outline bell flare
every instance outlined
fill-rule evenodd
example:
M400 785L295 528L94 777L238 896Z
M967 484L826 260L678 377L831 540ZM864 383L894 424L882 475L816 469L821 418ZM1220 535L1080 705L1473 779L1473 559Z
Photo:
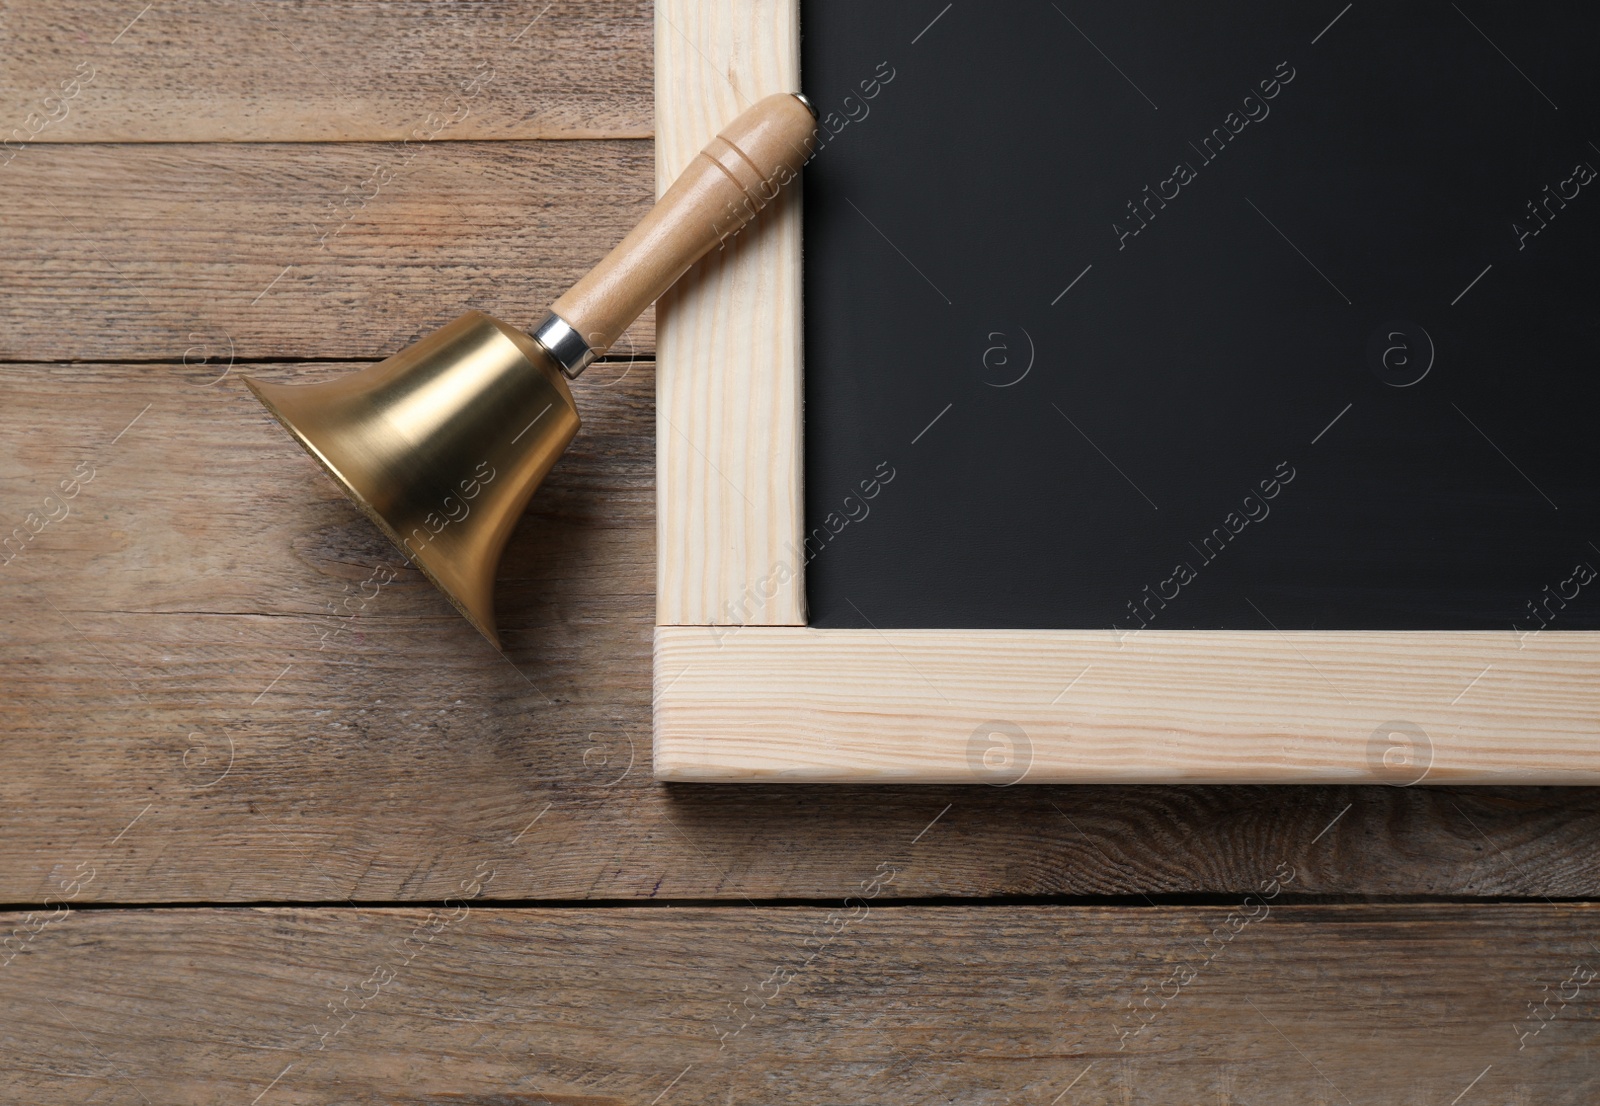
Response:
M285 385L244 378L249 389L362 510L494 646L501 647L493 603L494 582L503 549L529 499L579 429L579 418L564 376L540 344L522 331L481 312L469 312L381 363L318 385Z

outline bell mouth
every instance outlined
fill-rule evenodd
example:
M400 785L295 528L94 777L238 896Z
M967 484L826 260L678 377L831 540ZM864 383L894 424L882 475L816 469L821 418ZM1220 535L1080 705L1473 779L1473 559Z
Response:
M317 384L277 384L244 377L250 391L357 506L491 644L502 650L494 609L494 585L502 553L528 501L577 432L580 421L564 378L545 352L527 334L479 312L470 312L377 364Z
M407 561L417 568L444 595L463 617L497 649L504 652L491 609L487 619L481 618L425 562L406 547L405 540L360 490L273 399L273 394L281 389L294 389L301 386L264 383L246 376L240 378L267 410L336 483L344 493L391 542Z

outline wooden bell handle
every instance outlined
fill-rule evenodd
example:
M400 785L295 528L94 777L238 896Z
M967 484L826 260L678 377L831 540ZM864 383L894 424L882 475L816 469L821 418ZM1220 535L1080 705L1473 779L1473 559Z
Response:
M583 337L596 356L608 349L643 310L669 288L689 267L752 220L798 172L814 148L815 118L808 104L795 94L781 93L765 97L721 130L664 193L649 213L604 259L552 305L551 310Z

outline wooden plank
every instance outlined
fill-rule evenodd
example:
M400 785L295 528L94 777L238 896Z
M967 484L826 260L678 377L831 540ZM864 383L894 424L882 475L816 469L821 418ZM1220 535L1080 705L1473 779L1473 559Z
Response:
M222 6L190 0L145 7L96 0L66 0L9 8L5 28L6 65L0 73L0 132L14 142L401 141L433 117L452 120L444 136L457 139L642 138L651 135L651 6L642 0L505 4L478 2L379 4L359 1Z
M236 372L205 388L181 366L0 366L6 549L1 570L0 723L9 768L0 775L0 821L13 830L0 857L6 901L34 894L71 853L94 852L109 894L139 898L323 898L333 890L322 863L388 866L380 897L440 890L416 847L456 816L457 796L512 837L560 798L561 806L523 845L531 848L545 831L579 832L621 777L645 773L644 748L632 756L646 701L650 581L649 362L596 364L574 388L587 424L534 502L503 561L498 601L508 654L498 655L348 502L243 389ZM431 744L441 755L405 817L360 827L334 811L349 798L368 810L401 800L395 785L422 766L409 754ZM266 379L323 380L359 365L251 366ZM296 785L257 787L282 770L335 785L320 798ZM588 862L553 879L571 889L595 879ZM223 849L209 862L190 852L197 829ZM259 858L239 866L240 848Z
M801 473L800 190L792 186L724 249L703 261L659 301L657 622L661 624L804 624ZM704 3L697 0L660 0L656 6L657 192L663 191L722 125L766 94L799 89L796 0L761 0L757 3Z
M417 145L60 145L31 147L0 172L0 244L9 260L0 276L8 323L0 335L0 360L98 359L381 358L472 307L531 327L553 300L607 252L650 207L651 150L644 142L466 143L441 141ZM649 353L654 343L653 319L648 313L613 351L617 357Z
M0 366L0 535L61 508L44 502L84 462L93 475L0 576L0 902L38 902L81 863L99 873L82 902L440 900L454 889L451 858L490 842L516 860L494 886L496 896L583 899L842 897L858 885L858 858L918 846L898 885L906 895L1148 894L1235 891L1283 856L1301 870L1301 888L1332 894L1589 896L1600 894L1600 790L1204 787L836 788L681 787L654 783L649 774L653 519L651 365L599 363L573 385L584 428L534 500L503 561L497 601L510 661L500 659L359 514L230 375L211 388L207 369L153 364ZM324 380L356 365L250 366L268 379Z
M828 630L752 626L657 628L654 767L660 779L782 782L1029 783L1460 783L1591 784L1600 780L1600 686L1591 678L1600 664L1600 633L1295 632Z
M34 1104L225 1101L275 1106L342 1103L610 1106L625 1103L1009 1102L1428 1103L1576 1103L1588 1100L1599 1037L1593 905L1468 907L1439 905L1284 906L1254 897L1242 905L1198 908L899 908L853 898L848 905L750 909L503 910L454 902L441 910L307 909L84 911L0 919L32 938L0 973L8 1098ZM495 870L469 851L451 865L468 887Z

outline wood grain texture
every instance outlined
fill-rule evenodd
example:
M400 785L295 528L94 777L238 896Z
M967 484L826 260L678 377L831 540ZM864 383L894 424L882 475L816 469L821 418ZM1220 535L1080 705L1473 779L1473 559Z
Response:
M0 243L9 259L0 276L7 318L0 336L0 360L382 358L473 307L531 327L555 298L588 269L650 209L651 155L644 142L474 143L436 141L411 145L61 145L28 147L0 172ZM647 313L616 346L616 356L647 355L654 345L653 316Z
M75 912L41 929L0 973L7 1100L45 1106L56 1103L463 1104L494 1106L816 1102L1113 1103L1589 1103L1600 1029L1593 977L1593 905L1166 908L891 908L853 899L849 906L746 909L502 910L462 903L436 911L287 909Z
M454 119L446 136L459 139L648 138L652 132L650 3L634 0L498 3L483 1L377 3L363 0L250 4L229 8L191 0L149 6L94 0L9 5L3 28L6 65L0 68L0 136L17 127L27 134L30 113L50 121L32 137L33 142L400 141L433 116ZM65 80L88 77L64 102Z
M659 779L785 782L1050 783L1590 783L1600 782L1600 688L1591 677L1600 663L1600 633L1201 632L854 630L662 627L657 630L654 768Z
M657 441L658 505L657 621L661 624L748 624L799 625L804 623L801 466L800 190L792 186L723 249L704 260L660 300ZM657 191L662 193L725 122L766 94L799 90L797 0L765 0L741 4L662 0L656 7Z
M584 900L842 898L862 879L860 857L897 857L906 896L1122 895L1238 892L1282 857L1298 867L1300 890L1320 894L1572 897L1600 894L1600 790L1204 787L774 787L661 785L650 779L653 512L651 365L602 361L573 385L584 428L534 499L503 560L497 600L508 650L500 659L289 440L231 375L212 387L200 366L65 364L0 366L0 533L10 535L83 462L94 475L0 574L0 903L39 903L82 865L98 874L79 902L437 901L455 892L462 866L485 852L507 860L493 897ZM252 365L267 379L314 382L355 365ZM396 572L393 583L369 583L378 568Z

